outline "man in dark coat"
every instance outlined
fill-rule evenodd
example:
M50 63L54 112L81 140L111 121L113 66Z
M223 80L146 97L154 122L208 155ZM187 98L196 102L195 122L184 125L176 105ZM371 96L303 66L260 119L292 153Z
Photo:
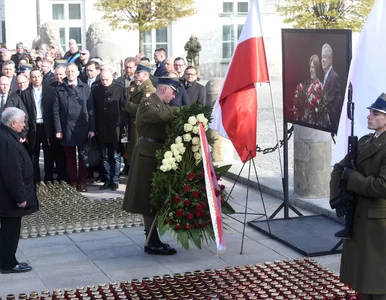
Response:
M26 125L20 134L21 139L22 137L22 142L24 143L27 136L28 128L28 114L25 106L21 99L17 94L10 91L10 80L6 76L2 76L0 79L0 113L1 113L6 109L4 108L12 107L16 107L24 111L25 115L25 119ZM25 145L28 150L28 145L25 144Z
M206 105L206 90L205 86L202 85L197 82L197 70L196 68L192 66L188 66L185 71L185 76L184 85L186 90L188 94L189 100L191 104L196 103L200 104L201 105Z
M22 130L24 126L24 119L25 113L21 110L14 107L9 107L2 114L2 123L0 127L0 197L0 271L2 273L17 273L30 271L33 268L26 263L18 262L15 255L17 250L21 226L21 217L38 211L38 204L33 176L33 165L26 150L20 142L19 134Z
M11 60L15 63L15 66L18 66L20 61L22 57L25 53L24 45L22 43L18 43L16 47L16 53L11 56Z
M154 212L150 212L150 207L149 200L151 192L151 185L153 174L157 169L156 151L162 148L166 137L166 127L173 117L173 113L178 109L167 104L174 98L174 93L177 89L176 81L169 78L159 78L159 82L155 93L139 104L136 119L139 140L135 147L131 162L126 189L124 197L123 209L129 212L143 214L144 218L145 228L148 238L148 242L144 249L146 253L150 254L171 255L176 253L175 249L170 247L170 245L162 243L159 238L156 226L152 226L153 222L156 222Z
M55 80L55 75L52 71L53 62L47 59L43 59L41 68L43 75L43 86L48 86L52 84L56 79Z
M44 181L53 181L54 159L53 147L52 144L54 139L53 116L53 103L55 96L55 88L48 85L44 86L42 83L43 79L41 71L37 69L33 69L30 74L31 86L21 93L21 98L27 110L29 116L28 123L28 129L27 140L32 151L31 155L34 167L34 178L36 182L41 181L39 162L40 150L41 149L40 145L42 144L44 157L44 172L45 174Z
M165 76L167 75L167 71L165 67L166 55L166 50L163 48L159 48L154 50L154 58L156 65L156 69L154 73L155 78L156 77L160 77Z
M378 299L382 300L386 299L386 255L386 149L386 94L382 94L371 106L367 107L370 111L368 117L368 128L376 133L366 135L359 140L356 169L351 169L351 163L347 156L341 161L335 165L331 175L330 188L330 201L340 201L341 205L337 209L337 213L345 208L345 202L341 201L340 188L346 185L346 190L355 193L357 198L354 216L352 239L345 239L343 246L340 273L340 281L353 287L360 295L360 299Z
M4 76L8 77L10 81L10 90L11 92L15 92L18 90L18 86L16 80L16 72L15 63L11 60L7 61L5 61L2 66L2 71Z
M97 86L93 92L95 118L96 124L97 139L101 146L102 150L104 170L105 181L104 185L100 187L101 190L110 189L114 191L118 189L121 162L120 157L121 119L122 109L126 103L126 99L123 87L114 83L113 82L113 75L111 69L105 69L100 73L101 85Z
M88 138L92 138L95 134L95 120L92 94L89 86L78 79L79 71L75 63L69 63L66 68L66 74L67 78L60 84L56 88L56 93L53 107L54 123L56 138L60 139L65 151L67 169L71 186L76 189L78 184L80 192L86 192L87 169L84 167L82 158L80 154L80 147L86 142ZM76 158L76 150L78 147L78 157L79 175L78 172Z
M334 70L332 66L333 60L333 52L331 46L328 44L324 44L322 48L321 58L321 62L324 73L323 88L326 92L329 98L332 100L329 109L330 110L329 117L332 131L336 133L338 128L343 102L343 97L342 97L340 81L338 74Z

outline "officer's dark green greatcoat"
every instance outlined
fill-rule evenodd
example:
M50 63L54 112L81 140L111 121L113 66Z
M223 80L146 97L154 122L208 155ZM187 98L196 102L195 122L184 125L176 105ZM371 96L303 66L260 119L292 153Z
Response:
M137 130L136 125L136 113L138 109L140 102L146 100L151 94L155 92L155 88L151 83L150 79L146 79L141 85L137 86L131 94L126 105L123 110L128 113L129 113L130 117L129 119L130 125L129 124L130 136L129 134L130 139L127 146L127 159L129 163L130 163L134 148L138 140Z
M123 204L123 209L129 212L150 215L149 199L151 191L151 185L153 174L156 170L157 166L156 156L156 151L163 147L163 142L166 138L166 127L172 120L174 111L178 109L177 107L172 107L163 103L156 94L152 94L150 97L140 103L138 109L136 117L136 123L139 139L134 149L130 164L130 169ZM141 140L141 137L153 140L154 141Z
M360 293L369 294L386 294L386 132L384 132L371 143L372 135L366 135L359 140L359 146L356 171L350 176L347 185L347 190L357 193L357 204L354 215L353 238L344 241L341 263L340 278L342 282L352 285L354 289ZM339 192L339 180L345 167L349 166L347 157L335 165L331 175L330 190L330 199L337 197Z

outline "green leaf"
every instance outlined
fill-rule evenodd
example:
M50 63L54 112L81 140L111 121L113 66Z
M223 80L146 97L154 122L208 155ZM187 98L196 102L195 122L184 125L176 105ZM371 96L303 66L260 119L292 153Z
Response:
M217 167L215 169L216 174L220 175L221 177L225 175L229 170L232 166L233 165L223 165L225 166Z
M227 214L234 214L235 212L235 211L228 202L224 202L221 207L222 213Z
M202 249L201 241L201 237L199 232L195 231L191 231L190 233L189 231L189 236L190 236L193 242L196 246L197 247L200 249Z
M188 234L187 233L185 230L182 229L178 231L178 238L181 245L184 249L189 250Z

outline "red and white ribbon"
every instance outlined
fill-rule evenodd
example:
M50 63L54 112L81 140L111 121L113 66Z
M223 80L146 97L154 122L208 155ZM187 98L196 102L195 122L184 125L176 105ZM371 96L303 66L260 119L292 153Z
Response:
M198 124L199 128L200 142L202 153L202 157L204 169L205 181L207 195L211 218L217 247L217 255L225 253L226 249L222 217L221 204L221 196L216 196L215 190L221 191L220 190L214 169L213 164L210 153L209 146L204 129L203 124L199 122Z

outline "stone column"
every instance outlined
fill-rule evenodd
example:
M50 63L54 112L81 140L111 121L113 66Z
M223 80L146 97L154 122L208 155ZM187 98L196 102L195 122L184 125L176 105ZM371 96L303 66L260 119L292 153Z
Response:
M325 132L301 126L294 125L294 194L297 196L305 198L317 198L329 196L329 183L331 171L331 137L330 133Z
M215 139L215 142L213 146L212 152L213 160L217 162L222 161L230 161L234 160L234 148L232 143L227 139L219 135L217 131L209 129L209 136ZM218 78L214 78L216 79L209 80L206 85L206 105L213 107L218 96L222 83L222 79Z

